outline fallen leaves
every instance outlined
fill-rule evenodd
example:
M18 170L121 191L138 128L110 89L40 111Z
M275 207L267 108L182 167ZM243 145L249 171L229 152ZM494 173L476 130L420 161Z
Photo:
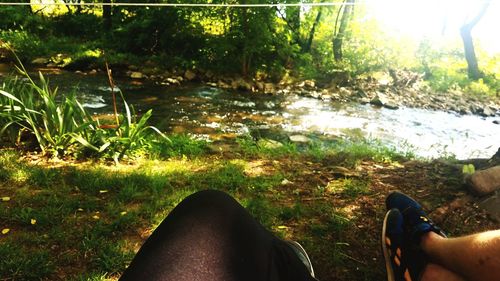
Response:
M3 197L2 196L1 201L6 202L11 200L11 198L6 196L7 197Z
M10 229L6 228L4 230L3 228L1 232L4 236L5 235L10 232Z

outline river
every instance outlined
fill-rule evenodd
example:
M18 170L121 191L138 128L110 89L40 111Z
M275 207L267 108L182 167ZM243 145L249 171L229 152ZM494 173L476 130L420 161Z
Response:
M336 138L341 137L360 136L370 139L376 139L385 144L404 150L410 149L418 156L432 158L453 155L459 159L492 157L500 145L500 125L492 123L499 117L486 118L472 115L459 115L445 112L411 108L401 108L393 110L354 103L335 103L312 98L293 95L266 95L228 91L199 84L188 84L178 87L169 87L157 85L150 81L142 81L120 78L116 80L117 88L121 89L128 103L134 106L138 113L153 109L152 124L167 132L187 133L199 138L218 140L248 134L257 137L264 137L282 141L293 135L303 135L313 138L317 136ZM91 75L86 75L58 70L45 70L53 87L58 86L60 92L76 91L78 97L91 112L99 115L112 113L111 93L106 76L101 72ZM6 66L0 68L0 73L6 73Z

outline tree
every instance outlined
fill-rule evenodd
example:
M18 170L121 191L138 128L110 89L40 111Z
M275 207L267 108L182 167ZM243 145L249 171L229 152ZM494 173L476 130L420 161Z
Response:
M342 46L346 31L352 16L355 0L345 0L343 6L339 9L335 23L335 29L333 38L332 43L334 57L336 61L341 61L343 57ZM340 24L338 30L337 29L338 20L341 13L342 15L340 20Z
M111 29L112 25L112 15L111 6L109 5L104 5L102 6L103 12L103 20L104 28L107 32L108 31ZM111 2L111 0L103 0L103 3L106 4L110 4Z
M304 44L302 48L302 51L307 53L308 52L310 51L314 37L316 29L319 24L321 20L323 9L323 8L324 7L320 6L314 22L309 33L307 40Z
M479 79L482 75L479 69L476 55L472 38L471 31L484 15L489 7L490 1L486 1L476 16L470 21L464 24L460 29L460 31L464 46L464 52L465 58L467 62L468 68L468 78L475 80Z

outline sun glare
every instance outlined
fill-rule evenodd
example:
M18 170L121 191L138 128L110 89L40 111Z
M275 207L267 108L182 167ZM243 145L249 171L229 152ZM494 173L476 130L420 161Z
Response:
M428 0L419 1L411 0L384 0L380 1L367 1L368 12L382 23L391 32L416 39L427 38L437 42L441 41L460 40L460 36L459 29L464 23L474 17L485 3L483 1L465 0L436 0L432 1ZM500 53L500 38L497 34L500 23L500 2L495 2L496 0L488 0L493 2L491 2L486 13L473 30L474 39L480 41L483 48L492 53Z

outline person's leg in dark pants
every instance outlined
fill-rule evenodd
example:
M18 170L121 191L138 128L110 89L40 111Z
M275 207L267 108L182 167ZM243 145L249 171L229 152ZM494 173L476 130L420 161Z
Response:
M199 192L187 197L171 212L146 241L120 279L122 281L134 280L145 281L168 280L183 281L208 280L250 280L254 281L263 280L313 280L306 267L288 245L268 231L261 225L239 204L231 196L219 191L208 190Z

